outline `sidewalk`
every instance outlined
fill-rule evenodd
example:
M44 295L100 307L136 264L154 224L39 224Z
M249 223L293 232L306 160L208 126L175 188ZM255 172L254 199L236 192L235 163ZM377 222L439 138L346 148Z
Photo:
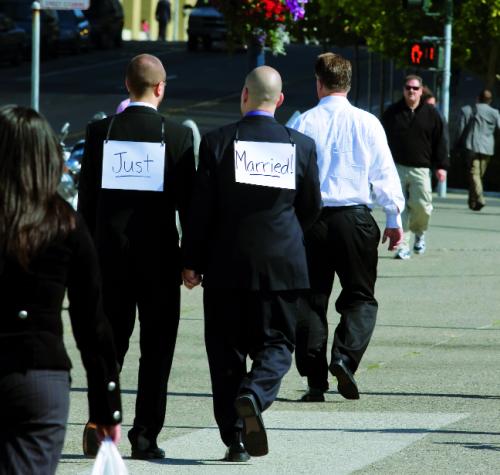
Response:
M166 451L168 458L157 463L128 460L130 449L126 434L133 420L138 356L137 331L134 336L122 375L124 412L123 437L119 449L125 457L130 474L305 474L316 475L357 473L362 474L495 474L500 473L500 198L488 198L487 206L478 214L467 210L465 194L449 194L446 199L435 198L435 210L427 241L428 251L407 261L394 260L391 253L381 247L377 291L380 309L376 331L357 375L361 396L360 401L347 401L337 394L333 377L326 403L306 404L295 402L305 389L305 383L293 367L283 382L280 398L264 415L269 437L270 454L262 458L252 458L248 464L230 464L219 461L225 452L213 419L210 383L203 342L202 290L183 291L182 318L170 384L166 422L159 443ZM66 442L58 474L90 474L92 462L81 455L81 436L87 415L84 373L73 340L67 339L74 365L70 415ZM338 319L332 300L330 322L332 333ZM376 210L375 217L382 224L382 213Z

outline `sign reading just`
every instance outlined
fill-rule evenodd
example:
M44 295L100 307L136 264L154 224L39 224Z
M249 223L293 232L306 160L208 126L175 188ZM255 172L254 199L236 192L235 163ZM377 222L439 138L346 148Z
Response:
M270 187L295 190L296 186L296 180L295 176L296 166L296 147L289 143L276 143L244 141L239 140L234 143L235 156L234 154L235 176L236 182L240 183Z
M159 192L164 190L165 152L165 144L161 143L122 141L110 140L103 143L102 189L109 189L133 190L142 191L152 191Z

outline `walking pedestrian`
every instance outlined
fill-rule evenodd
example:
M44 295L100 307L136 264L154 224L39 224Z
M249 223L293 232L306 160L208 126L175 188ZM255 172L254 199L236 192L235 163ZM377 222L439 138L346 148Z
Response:
M300 400L307 402L324 401L324 394L328 389L328 368L337 379L339 393L346 399L359 399L359 393L354 376L374 330L378 306L374 293L376 279L380 231L370 212L374 204L380 205L387 216L382 242L389 240L389 250L394 249L402 239L400 214L405 204L397 174L382 126L375 116L351 105L347 98L351 85L352 70L351 63L340 55L332 53L318 55L315 66L318 105L302 114L292 123L292 127L314 139L316 144L323 209L318 220L305 235L311 290L306 293L302 302L297 334L296 363L300 374L307 377L309 389ZM340 322L336 327L329 366L326 353L328 333L327 310L336 273L343 288L336 302L336 309L340 316Z
M202 139L191 216L185 239L185 263L184 278L187 288L197 285L203 275L205 326L205 340L211 377L215 418L223 441L228 448L225 461L242 462L250 457L268 454L267 436L261 413L270 407L277 396L282 378L290 368L294 346L298 299L300 292L309 287L303 232L315 220L320 208L320 199L315 147L311 139L278 123L274 117L275 110L283 103L282 82L279 73L271 67L261 66L250 72L246 78L240 101L243 118L239 121L205 134ZM253 360L249 371L246 365L247 355Z
M63 159L58 140L47 121L34 110L18 106L0 107L0 249L0 300L2 305L0 323L0 474L55 474L63 446L69 409L71 362L64 346L61 313L66 290L69 302L69 314L73 333L87 374L89 413L100 436L109 435L117 443L120 437L121 405L117 364L111 329L103 311L99 266L95 249L85 223L57 193L63 167Z
M468 204L469 208L474 211L479 211L484 207L486 202L484 197L482 180L488 165L494 153L495 141L495 132L500 129L500 112L491 106L493 96L490 90L484 89L478 94L477 103L473 106L466 106L461 109L461 113L458 132L458 143L462 153L465 157L469 181Z
M402 187L406 202L406 208L402 215L404 238L396 251L395 258L405 260L411 258L410 247L411 234L415 234L413 250L416 254L423 254L426 250L426 244L425 233L428 229L433 208L432 203L432 190L430 172L431 168L435 171L436 177L440 182L445 180L449 163L448 149L444 123L435 107L422 101L422 78L415 75L410 75L405 78L402 99L388 108L382 116L382 121L401 182Z
M158 41L166 41L167 37L167 26L170 21L171 17L171 5L169 0L159 0L156 7L155 13L155 17L158 22L159 30Z
M110 320L116 344L119 364L122 369L134 327L137 307L140 326L140 356L135 418L128 435L132 448L132 459L153 459L164 458L164 451L157 446L157 439L165 420L167 386L172 363L179 320L181 274L182 268L176 219L176 208L183 226L195 172L192 131L164 117L157 110L164 96L166 85L166 72L160 60L152 55L142 54L133 58L128 65L125 82L130 95L130 103L123 112L88 125L81 171L78 206L90 229L98 250L103 276L104 309ZM92 434L86 431L87 439Z

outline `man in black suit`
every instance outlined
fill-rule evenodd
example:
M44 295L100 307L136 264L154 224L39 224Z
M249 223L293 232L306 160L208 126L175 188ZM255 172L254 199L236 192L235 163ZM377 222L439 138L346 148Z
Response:
M140 358L135 418L133 426L128 435L132 446L132 457L142 459L164 458L165 454L157 445L157 438L165 419L167 385L175 346L180 310L181 259L176 221L176 208L183 224L195 174L192 131L165 118L156 111L163 98L166 84L166 72L160 60L154 56L143 54L132 59L126 72L126 85L130 95L130 104L123 113L88 125L81 175L78 206L92 233L98 250L103 276L103 292L104 308L113 329L119 363L122 368L134 325L137 306L140 325Z
M275 109L283 103L282 84L279 73L268 66L260 66L247 76L241 95L242 120L206 134L201 141L199 160L192 210L184 242L185 267L184 280L187 287L197 286L203 274L205 322L205 339L211 375L215 417L224 443L229 447L224 458L228 461L247 461L250 455L261 456L268 452L267 438L261 415L277 397L282 378L290 368L294 346L298 295L301 290L309 287L303 232L314 220L320 209L319 181L314 141L301 134L281 125L274 119ZM250 371L246 367L247 355L253 360Z

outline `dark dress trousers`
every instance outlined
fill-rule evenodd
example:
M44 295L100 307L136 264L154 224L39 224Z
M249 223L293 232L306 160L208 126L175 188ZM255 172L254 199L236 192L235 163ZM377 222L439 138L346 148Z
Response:
M315 146L311 139L294 130L286 129L271 117L251 116L207 134L201 140L200 159L191 213L184 243L185 267L203 274L205 318L205 338L212 382L215 417L224 442L230 445L232 436L241 426L234 408L234 402L239 393L253 392L263 411L276 399L282 378L290 367L294 345L298 295L301 289L309 288L303 232L315 219L320 209L320 198ZM237 134L242 141L288 143L292 140L296 148L296 190L238 183L235 179L234 141ZM250 371L246 367L247 355L253 360Z
M56 238L37 255L26 270L0 250L0 398L0 474L37 474L46 475L54 473L62 450L68 413L71 363L64 346L61 313L66 287L68 292L69 312L73 333L87 373L90 418L98 424L113 425L121 421L121 410L118 367L111 329L102 309L101 281L97 256L90 235L81 217L76 216L76 228L64 237Z
M134 325L137 307L140 324L140 361L134 426L129 434L132 441L140 434L154 445L165 419L167 385L170 372L178 328L180 307L181 259L175 211L179 210L180 222L184 223L186 209L191 194L195 170L192 133L189 129L164 118L166 153L163 191L148 191L101 189L103 154L103 143L109 133L109 140L141 142L162 142L162 117L155 109L145 106L130 106L116 116L110 129L111 117L88 125L81 175L78 207L91 229L98 251L103 277L104 308L113 329L120 366L124 363Z

